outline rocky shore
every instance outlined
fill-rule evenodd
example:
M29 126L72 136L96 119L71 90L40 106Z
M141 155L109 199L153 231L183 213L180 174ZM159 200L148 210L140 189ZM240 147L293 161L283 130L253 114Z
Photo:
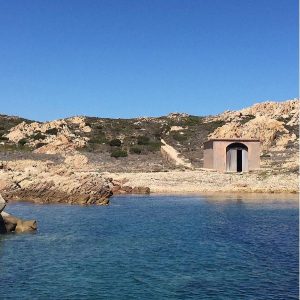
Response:
M277 174L267 173L263 171L242 174L238 173L234 174L215 172L204 170L188 170L182 171L159 172L147 173L148 172L134 173L115 173L103 174L120 180L126 178L126 185L148 186L152 193L181 194L196 193L222 193L226 192L237 193L298 193L298 174L294 173L287 174L285 173Z
M98 174L74 173L63 172L59 173L43 172L36 175L32 175L28 176L27 174L10 171L0 174L1 191L4 197L8 200L16 200L31 201L37 203L63 203L89 205L87 204L107 205L109 201L109 197L113 195L108 181Z
M150 193L150 189L146 186L130 186L126 185L126 179L116 180L99 172L92 166L87 164L85 156L79 154L68 156L62 164L55 164L50 161L23 160L2 162L0 169L0 191L5 199L16 201L30 201L36 203L61 203L87 205L108 205L110 197L114 194L146 194Z

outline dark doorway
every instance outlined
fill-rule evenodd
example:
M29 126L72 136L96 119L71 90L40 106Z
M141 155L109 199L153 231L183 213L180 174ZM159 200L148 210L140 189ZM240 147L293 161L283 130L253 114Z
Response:
M237 149L237 172L242 172L243 168L242 163L242 149Z
M248 150L247 146L241 143L232 143L226 147L226 170L230 172L247 172L248 170Z

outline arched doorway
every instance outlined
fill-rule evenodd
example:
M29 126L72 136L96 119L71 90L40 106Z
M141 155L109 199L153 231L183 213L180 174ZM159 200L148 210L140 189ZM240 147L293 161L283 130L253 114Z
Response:
M248 147L245 145L241 143L232 143L226 147L226 170L230 172L243 172L248 171Z

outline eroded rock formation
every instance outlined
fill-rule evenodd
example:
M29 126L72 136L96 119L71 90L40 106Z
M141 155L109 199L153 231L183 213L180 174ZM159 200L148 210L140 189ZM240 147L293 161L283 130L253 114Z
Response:
M9 133L5 136L11 141L17 143L21 141L31 147L36 148L35 153L41 153L52 154L66 152L70 152L85 146L88 138L80 136L80 132L89 132L90 128L85 123L83 117L75 117L64 120L58 120L42 123L38 122L26 123L25 121L10 129Z

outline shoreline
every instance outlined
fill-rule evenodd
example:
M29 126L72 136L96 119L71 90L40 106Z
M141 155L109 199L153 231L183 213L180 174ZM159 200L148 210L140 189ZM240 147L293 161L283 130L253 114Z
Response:
M236 192L214 192L198 193L161 193L139 194L119 194L113 195L110 199L112 202L114 198L127 197L143 198L144 197L188 197L195 198L193 197L205 198L205 200L214 201L226 202L227 201L250 201L263 203L274 202L279 202L283 203L288 202L299 203L299 193L295 194L291 193L270 193ZM15 205L20 203L24 204L37 205L47 205L80 206L89 206L76 203L52 202L44 203L40 202L36 202L32 200L25 200L10 200L7 202L7 206L9 209L9 205Z
M268 202L269 201L283 202L288 201L299 202L299 194L282 192L283 193L266 193L244 192L240 192L234 191L236 192L196 192L184 193L180 192L168 193L151 193L147 195L131 194L121 194L113 195L110 199L121 197L196 197L205 198L208 200L219 200L223 201L234 200L248 200Z
M245 193L250 194L254 193L261 194L284 194L299 195L298 180L298 174L293 173L287 174L271 174L265 175L260 172L239 174L240 173L227 173L213 172L201 170L194 170L192 171L180 171L158 172L119 173L112 173L106 172L101 174L105 177L110 177L114 179L123 182L123 186L136 186L149 187L151 194L196 194L225 193Z
M247 173L230 173L212 172L204 170L174 170L166 172L139 172L135 173L129 172L114 173L110 172L97 172L94 168L87 168L71 171L71 170L58 168L51 171L43 171L34 173L11 170L7 172L0 171L0 189L5 199L9 201L21 201L39 203L64 203L86 205L94 204L101 205L108 205L110 196L125 195L142 195L147 194L161 196L167 195L182 196L198 196L220 198L276 198L299 198L298 181L298 174L294 173L268 174L264 171Z

